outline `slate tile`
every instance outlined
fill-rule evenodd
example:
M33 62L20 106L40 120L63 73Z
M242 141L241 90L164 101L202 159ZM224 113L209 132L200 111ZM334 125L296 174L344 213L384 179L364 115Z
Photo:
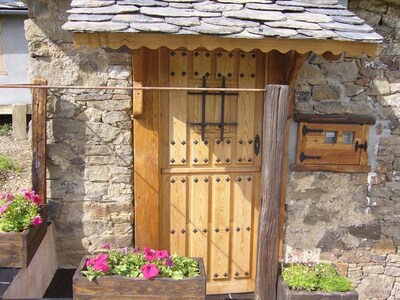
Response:
M219 18L204 18L201 20L205 23L216 25L227 26L247 27L258 27L260 26L260 22L242 20L230 18L221 17Z
M373 28L366 24L360 25L345 24L343 23L334 22L330 23L321 23L319 24L322 28L327 29L338 31L342 31L357 32L365 32L363 33L373 32Z
M247 28L247 29L250 33L259 34L270 37L277 37L286 38L290 37L295 36L298 34L296 30L292 29L284 28L275 28L264 25L263 25L259 28Z
M299 28L298 33L303 35L305 36L312 37L318 39L326 39L337 38L338 36L334 31L330 30L310 30L300 29Z
M181 35L200 35L200 33L186 29L182 28L184 29L180 29L180 31L176 34Z
M180 8L193 9L193 5L190 3L179 3L171 2L170 4L169 2L169 7L178 8Z
M265 22L265 25L276 28L286 28L299 29L318 30L323 29L318 25L320 24L310 23L301 21L289 20L285 20L287 21L269 22Z
M167 7L142 7L140 10L141 13L147 15L161 16L168 17L216 17L221 16L221 13L202 12L192 9L183 9Z
M102 15L84 14L70 14L68 18L69 21L81 21L98 22L109 21L115 16L113 15Z
M214 12L233 11L240 10L244 7L243 6L242 4L230 4L218 3L213 1L209 1L207 0L207 1L196 3L193 4L193 6L196 10L210 12Z
M117 0L117 4L122 5L128 5L147 6L157 6L161 7L168 6L168 3L162 1L148 0Z
M347 10L342 8L340 9L328 9L310 8L305 8L305 10L312 13L328 15L329 16L355 16L355 14Z
M234 38L251 39L261 39L265 37L263 35L251 33L245 29L242 32L234 34L227 35L222 37L230 38Z
M275 3L279 5L290 6L295 6L308 7L313 8L311 7L318 8L343 8L342 6L338 5L321 4L316 1L312 1L307 3L302 1L293 1L279 0L275 2Z
M313 23L323 23L332 22L333 20L330 16L322 15L323 14L318 14L307 12L303 12L301 13L286 13L285 16L289 19L299 21L303 21Z
M239 33L244 30L243 29L242 27L228 26L221 26L209 24L202 22L201 23L201 24L197 26L192 26L191 25L190 30L200 33L204 34L223 35L238 33Z
M232 11L224 12L221 14L225 17L229 17L233 18L250 20L259 21L282 21L286 19L286 18L282 12L253 10L245 8L239 11Z
M333 21L341 23L351 24L356 25L360 25L365 23L366 22L362 19L358 17L347 17L337 16L333 16Z
M197 17L178 17L176 18L165 18L165 20L167 23L179 26L183 26L188 27L198 25L200 25L200 19Z
M134 22L143 23L159 23L164 21L164 18L156 18L142 15L138 14L121 14L119 15L115 15L112 20L113 22L130 23Z
M255 3L261 3L270 4L274 3L274 1L268 0L218 0L218 2L223 3L231 3L244 4L252 2Z
M176 33L181 29L179 28L181 27L170 24L164 23L131 23L130 26L133 29L141 31L150 32L155 32L172 33Z
M98 1L92 0L73 0L71 3L71 7L91 8L97 7L101 7L110 6L115 4L115 1L108 1L102 0L104 1L96 0Z
M67 11L68 13L75 14L111 14L130 13L139 11L139 8L135 6L121 5L114 5L112 6L103 7L87 8L73 8Z
M68 30L78 32L119 32L123 31L128 28L129 28L129 24L121 23L109 22L111 21L105 22L84 22L86 21L78 22L73 22L69 21L63 25L62 28L64 30Z
M274 4L256 3L252 3L247 3L245 6L246 8L259 10L276 11L292 11L301 12L306 10L302 7L296 6L286 6Z
M340 31L336 31L337 34L343 38L351 40L355 40L359 41L363 40L374 41L382 41L383 39L383 37L379 35L380 34L374 32L372 33L358 32Z

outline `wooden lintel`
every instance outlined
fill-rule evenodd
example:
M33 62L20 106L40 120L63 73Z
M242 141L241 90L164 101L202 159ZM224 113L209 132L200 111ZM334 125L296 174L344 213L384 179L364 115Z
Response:
M207 35L173 35L154 33L73 33L75 47L88 46L96 48L103 47L109 47L115 49L126 46L132 49L138 49L142 47L146 47L152 49L157 49L163 46L174 50L183 47L189 50L204 48L211 50L223 48L228 51L239 49L248 52L258 49L263 52L267 53L273 50L277 50L282 53L286 53L292 50L303 54L311 51L317 54L322 54L326 52L330 52L335 55L345 52L351 55L357 55L364 53L370 56L375 56L378 45L377 43L315 39L293 39L275 38L251 39L224 38Z
M32 91L32 155L33 153L32 162L32 188L42 199L42 203L46 204L46 119L47 97L47 89L39 88L34 88ZM41 78L37 78L32 83L36 85L47 85L47 80Z
M282 177L285 167L282 163L284 160L286 141L285 136L287 123L287 119L289 96L289 86L275 85L268 85L266 96L264 103L264 109L262 157L262 178L261 197L262 201L260 209L258 243L256 284L255 299L262 300L276 300L276 289L278 273L279 243L280 237L280 212L281 194L283 181Z
M374 116L364 115L327 115L305 114L294 114L294 121L299 122L317 123L340 124L364 124L373 125L376 123L376 119Z
M290 171L301 172L324 172L345 173L366 173L370 171L371 167L368 165L312 165L296 164L292 164L290 168L292 170Z
M133 51L133 57L132 61L133 65L133 88L143 88L143 82L145 74L145 69L144 65L145 63L143 53L144 49L142 48ZM143 116L143 90L135 89L133 93L133 115L135 118L139 118Z

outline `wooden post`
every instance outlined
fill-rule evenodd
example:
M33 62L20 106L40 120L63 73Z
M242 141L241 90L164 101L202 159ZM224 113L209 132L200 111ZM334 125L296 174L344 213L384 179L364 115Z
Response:
M264 300L275 300L278 271L279 245L279 240L280 230L279 223L281 195L283 173L286 166L283 165L286 144L285 136L286 132L289 96L289 86L277 85L267 85L267 90L264 105L263 137L262 142L262 168L261 201L259 225L257 266L255 299Z
M27 105L25 104L13 104L12 107L12 130L13 138L20 141L22 140L26 140L27 138L27 132L26 128L27 122Z
M46 117L47 95L47 88L33 88L32 91L32 151L33 155L32 162L32 188L42 199L43 204L47 203L46 198ZM36 85L47 85L47 80L41 78L37 78L32 83Z

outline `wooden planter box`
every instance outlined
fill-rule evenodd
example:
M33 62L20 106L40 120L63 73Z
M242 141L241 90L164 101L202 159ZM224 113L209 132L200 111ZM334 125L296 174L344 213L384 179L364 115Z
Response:
M30 263L42 241L47 231L47 224L46 207L44 206L39 210L44 222L38 226L30 228L21 232L0 232L0 267L21 268L26 268Z
M282 276L279 276L278 280L277 295L277 300L318 300L322 299L327 300L358 300L358 294L356 291L344 292L326 292L312 291L314 292L302 291L290 290L287 284L283 280Z
M162 300L175 299L196 300L205 299L206 289L206 279L203 261L201 258L195 258L199 263L201 274L196 277L186 278L182 280L176 280L169 278L155 278L151 280L143 278L131 278L120 276L109 276L98 278L93 281L89 281L86 277L81 275L81 271L85 269L85 264L88 257L84 257L82 260L73 277L73 291L74 299L158 299Z

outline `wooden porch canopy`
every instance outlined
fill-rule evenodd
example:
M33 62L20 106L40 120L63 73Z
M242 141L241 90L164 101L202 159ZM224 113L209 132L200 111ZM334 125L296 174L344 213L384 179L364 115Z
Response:
M105 47L116 49L126 46L132 49L150 48L157 49L164 47L174 50L181 48L189 50L202 49L210 50L221 49L229 51L237 49L247 52L258 50L265 53L275 52L267 63L268 71L272 70L274 74L265 84L278 83L288 86L269 86L265 103L263 151L263 185L261 189L263 201L260 209L256 293L256 299L275 299L278 261L280 225L283 218L280 214L282 186L286 175L282 162L287 144L287 120L289 99L294 98L293 91L297 74L309 51L322 55L330 53L336 55L346 52L352 55L365 54L373 56L382 37L378 34L360 18L340 5L337 0L165 0L134 0L92 1L72 0L68 21L63 25L63 29L74 33L73 39L76 46ZM142 72L141 51L135 51L134 56L134 85L141 86ZM276 51L283 54L276 56ZM142 97L140 93L134 96Z

